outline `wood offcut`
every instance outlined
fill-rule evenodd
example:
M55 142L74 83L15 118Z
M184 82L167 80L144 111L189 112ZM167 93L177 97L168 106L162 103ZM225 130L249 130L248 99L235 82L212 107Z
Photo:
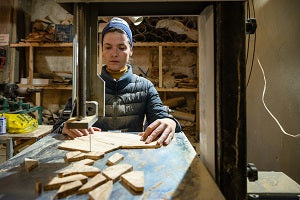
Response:
M59 177L63 177L72 175L77 174L81 174L90 177L92 177L100 173L100 170L96 167L85 165L74 165L70 167L61 171L58 174Z
M38 161L33 159L27 158L26 157L24 161L25 169L28 173L29 172L33 169L38 166Z
M92 134L88 136L84 136L75 138L71 140L65 141L58 146L59 149L67 150L71 151L75 151L90 152L90 147L89 138L90 136L92 141L91 147L92 151L96 151L106 153L119 149L126 149L155 148L160 148L160 144L159 146L156 141L147 144L143 141L140 141L141 136L134 134L123 133L103 132L95 132L95 134Z
M113 180L113 182L116 182L120 177L123 174L133 170L133 166L129 164L118 164L116 165L110 166L103 170L102 174L110 180Z
M123 155L119 153L116 153L114 154L110 157L109 158L107 162L107 163L109 166L114 165L118 163L125 158L124 157Z
M52 190L57 189L62 185L68 183L73 182L78 180L82 182L83 184L87 182L88 177L81 174L76 174L74 175L73 175L61 178L57 177L54 177L49 183L44 186L44 190Z
M56 198L62 198L76 193L79 187L80 188L82 186L82 182L78 180L79 181L74 181L70 183L64 184L62 185L56 193Z
M88 159L97 160L104 157L104 153L103 152L95 151L90 152L86 153L79 151L71 151L66 154L66 160L69 162L80 161L78 160Z
M136 192L139 192L137 193L143 192L144 188L144 172L142 171L133 171L122 175L121 177L121 181L125 184L127 185Z
M92 200L108 200L112 191L113 185L113 181L108 181L108 182L104 184L89 192L89 198Z
M106 176L105 178L102 174L98 174L92 178L85 184L80 188L79 187L78 193L80 194L89 193L87 192L91 191L97 187L101 185L107 181Z

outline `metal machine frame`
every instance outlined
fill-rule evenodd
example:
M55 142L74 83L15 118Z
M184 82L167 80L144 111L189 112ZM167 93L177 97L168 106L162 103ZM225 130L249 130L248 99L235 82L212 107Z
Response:
M214 84L214 109L206 112L213 112L215 117L213 125L214 135L215 155L207 155L203 154L200 156L214 156L215 166L216 182L224 195L228 199L246 199L247 190L246 163L246 91L245 82L246 76L245 53L245 1L204 1L200 0L188 1L170 1L166 0L144 1L109 1L101 0L97 1L65 0L57 0L57 2L62 4L68 11L72 12L74 5L84 8L83 12L90 15L85 22L91 24L86 27L87 32L85 41L94 41L96 37L97 16L150 16L159 15L163 16L172 15L199 15L205 7L213 5L214 9ZM86 43L86 59L81 58L84 62L78 64L84 66L96 67L97 52L96 42L92 43ZM92 69L87 68L87 73L81 71L79 76L86 75L87 79L82 79L78 77L79 82L87 81L87 85L92 86L86 88L87 99L96 100L97 84L90 82L93 80L91 72ZM82 18L78 18L76 27L82 29L83 22ZM84 105L83 108L78 108L79 117L84 115ZM84 93L76 101L85 103ZM78 42L79 56L82 49L79 37ZM85 91L85 87L78 86L78 90ZM200 90L205 89L206 85L200 86ZM210 120L200 116L201 120ZM200 103L206 99L200 99ZM79 35L82 33L78 31Z

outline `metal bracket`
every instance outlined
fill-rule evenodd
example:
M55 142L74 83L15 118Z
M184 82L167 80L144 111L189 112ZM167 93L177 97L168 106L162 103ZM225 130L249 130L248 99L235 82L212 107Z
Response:
M87 116L79 121L78 117L72 117L68 120L66 122L66 127L69 129L86 129L91 128L94 123L98 120L98 103L95 101L90 101L86 102L86 112Z

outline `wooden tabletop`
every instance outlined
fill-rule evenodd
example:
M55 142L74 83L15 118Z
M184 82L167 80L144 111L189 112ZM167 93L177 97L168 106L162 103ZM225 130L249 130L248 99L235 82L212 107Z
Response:
M8 133L3 135L0 135L0 140L5 139L30 139L39 138L44 136L51 132L53 126L51 125L39 125L37 129L35 131L27 133L11 134Z
M199 158L183 132L175 134L174 140L168 146L155 149L121 149L108 153L101 159L96 161L93 166L99 168L101 172L107 167L107 161L110 156L117 152L125 156L121 163L126 163L133 166L133 170L144 171L145 188L142 194L133 194L129 191L118 181L114 184L110 199L179 199L183 200L188 199L205 199L224 200L223 196L210 174ZM51 133L38 141L0 166L0 195L5 198L10 199L51 199L55 196L56 190L44 191L38 196L35 192L35 184L38 179L43 185L49 183L49 178L57 176L57 171L67 166L64 157L68 151L57 149L58 145L65 141L64 135ZM23 164L25 158L37 159L40 165L29 173L26 172ZM68 199L88 199L88 195L72 195Z

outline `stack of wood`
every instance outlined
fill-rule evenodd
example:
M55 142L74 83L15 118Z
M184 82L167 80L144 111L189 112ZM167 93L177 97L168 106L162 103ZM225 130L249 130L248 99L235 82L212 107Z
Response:
M176 79L177 87L180 88L197 88L198 83L197 79L193 78L185 78L181 79Z
M64 110L59 108L61 107L57 104L49 104L48 108L44 108L43 111L43 124L46 125L54 125L57 120L63 111Z
M144 21L137 26L130 22L130 27L133 33L133 38L134 42L196 42L198 37L197 28L197 17L144 17Z
M168 72L164 74L163 85L164 87L168 88L172 88L176 87L181 88L197 88L198 82L196 78L190 78L186 75L179 73Z
M32 32L27 35L25 39L20 41L27 42L54 42L55 36L55 26L50 20L44 19L36 19L32 27Z
M178 120L181 125L183 131L188 134L189 133L194 133L196 128L196 122L195 124L196 118L195 119L196 115L191 112L188 112L184 107L186 103L186 101L185 97L181 96L179 97L171 98L164 101L163 100L163 105L168 106L169 114L173 116Z

